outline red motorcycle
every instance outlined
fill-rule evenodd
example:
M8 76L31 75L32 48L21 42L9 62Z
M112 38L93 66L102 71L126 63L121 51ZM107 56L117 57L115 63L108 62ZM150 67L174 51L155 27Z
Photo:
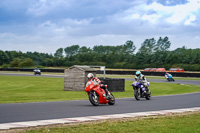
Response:
M110 93L107 89L107 95L108 93L107 97L106 94L105 90L101 88L99 84L96 84L95 86L94 81L90 81L89 84L88 82L85 88L85 92L86 91L89 97L89 101L93 104L91 105L98 106L100 104L106 104L108 103L110 105L114 105L115 103L115 99L111 92Z

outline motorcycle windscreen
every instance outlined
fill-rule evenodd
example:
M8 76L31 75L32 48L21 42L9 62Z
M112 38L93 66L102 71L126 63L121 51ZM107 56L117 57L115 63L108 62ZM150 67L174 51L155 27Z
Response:
M85 89L86 92L90 91L94 86L93 82L92 81L88 81L90 82L87 82Z

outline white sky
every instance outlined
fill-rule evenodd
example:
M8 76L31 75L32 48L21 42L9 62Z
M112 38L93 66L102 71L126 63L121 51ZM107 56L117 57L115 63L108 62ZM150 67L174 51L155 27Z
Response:
M119 0L43 0L0 0L0 50L13 50L25 52L29 51L34 52L34 51L53 54L59 48L64 48L73 45L77 45L91 47L91 48L96 45L108 45L112 46L125 44L123 43L132 39L138 50L145 39L155 38L157 41L159 37L169 37L171 44L170 50L173 50L181 47L185 45L188 48L200 48L200 0Z

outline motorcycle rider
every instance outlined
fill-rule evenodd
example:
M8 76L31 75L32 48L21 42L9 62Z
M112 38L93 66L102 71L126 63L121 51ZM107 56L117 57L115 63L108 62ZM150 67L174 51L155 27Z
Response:
M90 72L87 76L88 79L87 84L88 85L89 83L90 85L93 80L94 85L100 85L101 88L105 90L106 94L106 98L110 97L109 96L107 88L107 85L101 84L101 82L97 77L93 77L95 76L91 73Z
M170 73L166 72L165 76L167 79L172 75Z
M168 81L176 81L173 79L171 74L166 72L165 77L166 77Z
M41 74L41 70L39 70L36 66L34 70L33 70L36 76L36 74Z
M145 86L147 93L149 90L147 83L147 80L145 76L139 71L136 71L135 81L139 81Z

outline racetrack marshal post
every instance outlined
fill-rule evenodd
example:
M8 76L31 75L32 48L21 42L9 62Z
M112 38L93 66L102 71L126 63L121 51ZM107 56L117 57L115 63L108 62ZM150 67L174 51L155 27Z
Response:
M74 91L84 91L85 87L86 84L88 79L87 78L87 74L89 73L93 73L95 77L96 75L96 70L94 69L89 66L83 65L75 65L67 69L65 69L64 76L64 90L67 91L73 90Z

